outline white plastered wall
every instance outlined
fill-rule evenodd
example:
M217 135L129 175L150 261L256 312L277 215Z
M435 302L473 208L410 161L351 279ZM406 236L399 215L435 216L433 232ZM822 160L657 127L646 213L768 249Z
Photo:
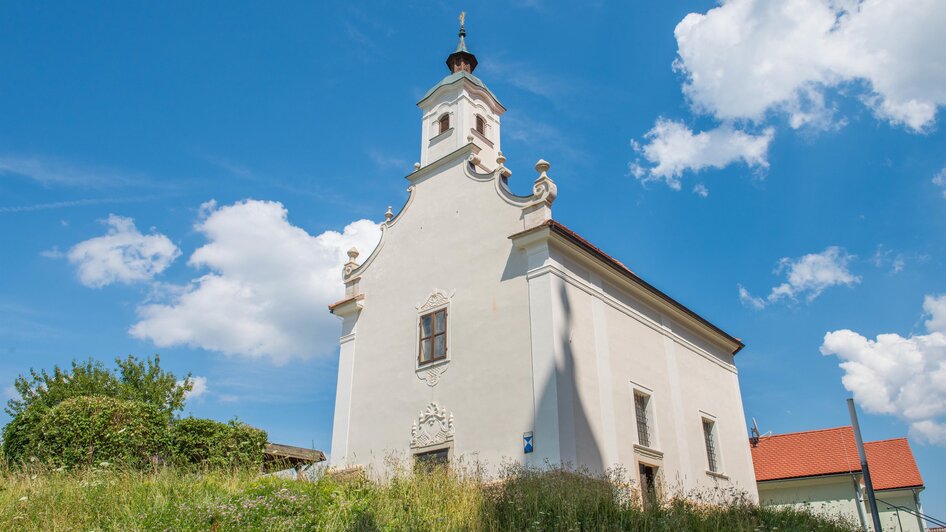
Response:
M709 492L717 488L735 487L754 499L758 497L747 439L738 378L731 354L693 330L670 318L666 313L635 298L610 277L607 271L570 251L553 247L550 254L553 295L563 300L556 305L554 338L562 349L558 395L563 458L598 472L620 464L636 480L638 461L658 466L664 491L674 493ZM638 447L633 395L635 387L651 396L651 448ZM709 474L702 425L703 417L715 421L720 474Z
M408 460L412 424L431 401L452 413L455 431L452 443L454 459L482 461L492 469L505 458L519 460L522 456L522 433L532 430L533 401L529 304L525 253L514 250L508 236L522 229L521 208L502 200L493 181L471 179L463 160L418 179L407 207L384 232L381 247L361 274L360 287L365 296L354 341L355 362L351 387L350 417L345 457L332 455L336 465L366 464L378 473L384 470L384 459L391 454ZM449 364L433 387L416 371L418 307L437 289L449 295L448 340Z

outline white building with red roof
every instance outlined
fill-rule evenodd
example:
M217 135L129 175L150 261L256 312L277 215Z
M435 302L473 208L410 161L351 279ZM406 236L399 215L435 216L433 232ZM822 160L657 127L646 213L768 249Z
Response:
M852 427L834 428L761 437L751 450L761 505L801 507L817 513L839 516L869 531L871 522L860 463ZM864 443L883 531L924 531L919 494L925 487L906 437Z

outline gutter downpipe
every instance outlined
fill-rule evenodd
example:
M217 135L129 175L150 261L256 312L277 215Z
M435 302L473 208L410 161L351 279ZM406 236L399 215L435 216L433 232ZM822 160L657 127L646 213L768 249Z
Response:
M864 531L868 530L866 519L864 514L863 499L860 489L860 484L855 473L851 473L851 478L854 490L855 501L861 526Z
M865 451L857 417L855 406L853 399L849 398L847 402L848 407L859 456L870 508L872 520L875 532L882 532L882 528L879 515Z
M914 502L917 512L916 516L919 528L921 531L925 530L925 527L922 516L922 509L920 503L919 496L919 492L916 487L911 489L913 494Z

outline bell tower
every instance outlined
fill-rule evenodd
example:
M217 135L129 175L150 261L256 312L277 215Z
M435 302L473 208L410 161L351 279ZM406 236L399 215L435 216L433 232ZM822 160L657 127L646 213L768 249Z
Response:
M483 172L492 171L500 151L500 117L506 110L482 81L473 74L478 64L477 57L466 48L465 13L460 13L459 41L456 50L447 57L446 64L450 73L424 95L417 105L422 110L422 139L420 163L422 168L471 142L478 147Z

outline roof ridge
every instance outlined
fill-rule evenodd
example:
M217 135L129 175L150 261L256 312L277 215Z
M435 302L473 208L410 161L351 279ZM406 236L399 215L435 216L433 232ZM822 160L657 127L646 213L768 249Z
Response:
M767 436L762 436L761 439L767 439L785 436L797 435L802 434L807 434L840 430L849 429L853 430L851 426L844 425L839 427L820 429L816 429L804 431L800 431L778 434L774 434Z
M882 443L894 441L909 441L907 437L900 437L896 438L890 438L879 440L872 441L868 442L864 442L865 445L876 443Z

